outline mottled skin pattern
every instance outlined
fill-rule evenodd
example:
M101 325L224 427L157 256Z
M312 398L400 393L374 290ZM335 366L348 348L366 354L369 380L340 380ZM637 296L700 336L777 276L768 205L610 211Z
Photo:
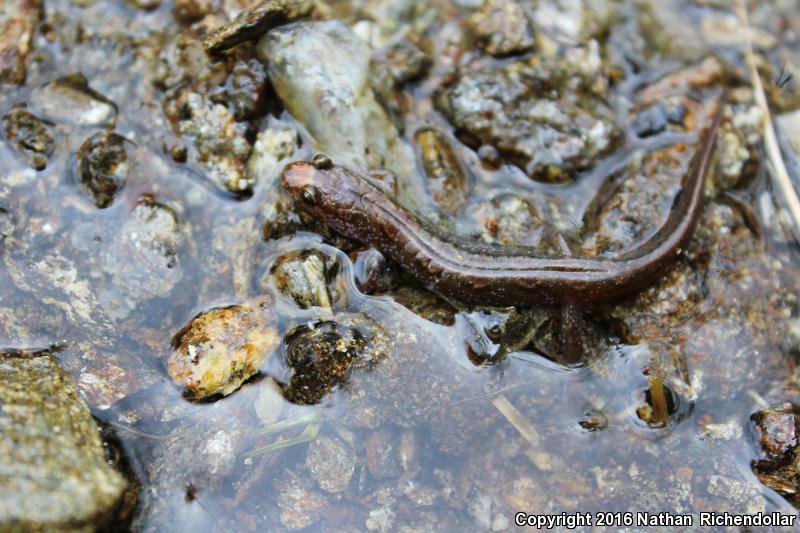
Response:
M312 162L299 162L288 165L283 172L282 182L299 207L345 236L376 247L435 291L466 303L519 306L545 304L596 303L613 300L643 288L657 280L679 256L690 240L701 213L705 178L709 172L722 107L719 103L714 118L702 134L697 151L665 223L656 234L633 250L613 258L543 257L523 248L486 245L467 242L438 231L388 197L383 189L371 180L321 158Z

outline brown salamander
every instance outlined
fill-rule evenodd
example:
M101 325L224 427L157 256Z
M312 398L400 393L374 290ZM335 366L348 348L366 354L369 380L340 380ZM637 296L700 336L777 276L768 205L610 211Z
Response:
M699 145L664 225L650 238L631 251L612 258L543 257L523 248L473 243L438 231L391 199L373 180L331 163L323 157L311 162L299 162L288 165L282 175L283 186L291 193L299 207L345 236L376 247L435 291L467 303L506 305L593 303L609 301L643 288L658 279L677 258L688 243L702 211L704 183L710 167L722 105L718 104L713 120L700 136Z

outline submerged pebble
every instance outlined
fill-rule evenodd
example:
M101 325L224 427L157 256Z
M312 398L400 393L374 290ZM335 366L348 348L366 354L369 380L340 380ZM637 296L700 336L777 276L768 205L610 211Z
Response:
M234 67L228 78L226 92L229 107L236 120L241 121L255 118L263 110L266 94L266 74L262 65L255 58L247 61L240 61Z
M760 481L770 488L788 498L793 504L797 506L800 493L800 470L798 466L798 456L797 452L800 436L798 432L800 419L797 406L789 402L784 402L760 410L751 416L754 427L754 436L763 455L761 459L753 463L753 470Z
M286 366L292 370L291 378L285 389L285 396L294 403L309 404L316 404L336 386L344 383L350 372L351 366L366 348L367 342L364 336L356 329L337 322L325 321L298 327L286 337Z
M55 147L55 141L48 124L31 113L23 107L18 107L11 110L3 117L6 137L16 145L17 149L27 160L32 167L37 170L42 170L46 168L49 158Z
M77 155L78 178L82 188L91 194L97 207L105 208L111 205L116 194L125 184L130 167L126 149L127 140L121 135L111 132L99 132L86 139L79 149Z
M751 417L757 430L758 441L769 463L774 465L788 462L792 460L798 446L800 417L800 411L790 403L784 403L779 405L760 410Z
M318 253L311 252L298 255L289 255L279 258L273 267L272 276L279 291L290 297L302 308L316 306L330 309L331 305L331 300L327 285L327 270L324 257Z
M655 135L664 131L671 125L683 128L683 122L687 112L687 107L682 97L678 96L672 96L649 106L639 112L633 119L631 125L634 132L641 138Z
M175 0L172 11L176 19L182 23L187 24L201 19L212 11L215 6L214 0Z
M402 129L402 115L408 108L406 96L401 90L405 84L423 78L432 66L432 60L429 55L407 39L398 42L377 51L372 58L369 74L370 82L376 98L399 129Z
M391 283L391 278L386 259L381 252L372 247L364 250L357 251L353 260L353 269L354 279L359 290L367 294L373 294L387 290Z
M311 475L323 490L330 493L341 493L347 489L355 472L356 460L355 454L351 446L340 438L323 436L312 441L309 445L306 457L306 465Z
M424 75L432 65L431 57L410 41L404 39L399 42L379 51L372 59L371 72L373 87L381 76L386 75L391 82L392 86L398 86L419 78Z
M512 246L540 247L543 243L544 223L534 207L529 200L512 194L501 194L489 200L484 200L478 204L472 214L480 230L480 236L483 241Z
M280 520L283 525L290 530L300 530L306 528L318 522L330 509L331 503L324 493L320 492L312 486L312 481L295 473L290 469L285 469L283 474L278 479L275 484L277 504L281 511Z
M237 122L225 106L215 103L203 95L196 93L189 93L185 98L185 118L179 122L178 129L187 148L188 160L202 166L205 170L209 179L223 191L240 196L249 196L256 182L255 177L247 172L247 163L252 148L246 137L246 125Z
M270 118L258 133L254 144L252 153L248 163L248 169L251 174L271 183L276 183L284 166L299 147L299 137L297 131L288 125L274 119Z
M116 286L131 303L156 297L167 297L183 275L180 253L184 239L175 212L168 206L158 202L151 196L146 196L137 203L103 255L101 263L104 271L108 273Z
M457 213L463 207L467 200L471 189L471 182L465 170L452 147L443 134L433 129L425 129L418 132L415 137L419 149L421 162L428 179L427 183L428 189L436 205L446 212Z
M381 427L369 434L365 441L366 463L368 469L371 475L378 479L386 479L400 476L403 471L403 467L401 459L400 446L400 437L399 432L393 431L388 427Z
M521 4L514 0L485 0L480 10L471 16L469 20L471 30L478 40L481 47L493 56L504 56L521 53L531 50L535 43L532 29Z
M632 124L633 131L640 137L647 137L661 132L665 130L667 126L667 116L664 108L661 104L656 104L640 112L635 118Z
M269 298L262 297L239 305L209 310L199 315L190 321L173 339L174 350L167 364L167 370L175 383L185 388L191 397L198 400L220 395L228 395L235 391L248 379L259 372L262 363L278 346L280 338L276 329L276 318Z

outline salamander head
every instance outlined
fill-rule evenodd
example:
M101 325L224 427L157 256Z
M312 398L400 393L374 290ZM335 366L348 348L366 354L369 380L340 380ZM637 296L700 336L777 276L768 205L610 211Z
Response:
M324 156L316 156L313 162L295 162L286 166L282 175L282 185L292 197L297 207L337 229L343 224L357 224L364 215L360 210L362 196L373 188L366 180L357 174L343 167L335 166Z

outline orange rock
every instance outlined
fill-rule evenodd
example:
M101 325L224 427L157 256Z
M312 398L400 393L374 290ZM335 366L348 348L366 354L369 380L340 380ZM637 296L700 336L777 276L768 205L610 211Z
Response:
M175 349L168 362L168 372L176 384L184 386L193 398L201 399L220 394L227 395L235 391L248 379L258 372L265 358L275 350L281 340L276 327L276 317L271 307L270 298L262 297L239 305L213 309L197 316L175 335L173 342Z

